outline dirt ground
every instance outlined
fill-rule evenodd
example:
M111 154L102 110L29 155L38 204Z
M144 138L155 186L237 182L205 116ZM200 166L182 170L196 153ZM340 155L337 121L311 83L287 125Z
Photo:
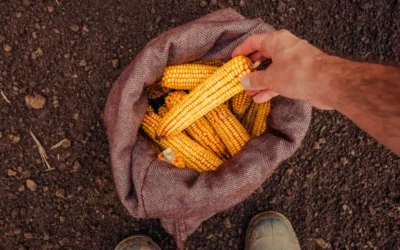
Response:
M278 28L286 28L330 53L354 59L398 64L400 53L400 0L349 0L345 1L263 0L206 1L190 0L134 1L130 0L64 1L15 0L11 1L0 1L0 89L8 99L0 98L0 249L111 249L126 236L139 233L149 235L164 249L175 249L175 242L163 229L157 220L138 220L129 216L119 201L114 188L109 161L107 140L102 119L103 110L110 88L121 72L150 39L165 31L218 9L231 6L248 18L261 18ZM364 133L339 113L315 111L311 127L302 147L255 193L241 204L206 221L188 240L186 249L243 249L245 230L251 218L259 212L272 209L285 214L292 222L303 249L400 249L400 159ZM38 138L48 153L49 163L54 170L48 171L42 163L33 139L29 133L30 129ZM63 139L68 139L59 148L49 149ZM27 108L26 99L32 95L30 105L36 108Z

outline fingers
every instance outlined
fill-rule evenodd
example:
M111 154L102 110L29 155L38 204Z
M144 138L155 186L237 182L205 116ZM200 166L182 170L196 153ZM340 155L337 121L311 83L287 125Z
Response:
M245 90L245 93L250 96L253 96L259 92L258 90Z
M269 41L272 37L272 33L266 33L262 34L259 34L253 35L248 38L232 52L232 57L240 55L248 55L256 51L259 51L263 56L267 58L271 58L269 51L265 51L265 49L263 43L268 43Z
M255 52L250 55L249 56L250 59L254 62L259 60L261 61L265 61L263 60L268 59L259 51L257 51Z
M246 89L247 90L258 90L256 91L268 89L275 90L275 88L273 84L274 80L271 80L274 78L274 74L273 65L271 65L271 67L265 70L257 71L246 75L242 77L241 82L242 87Z
M253 97L254 102L258 103L262 103L266 102L272 98L277 96L279 94L270 90L262 90Z

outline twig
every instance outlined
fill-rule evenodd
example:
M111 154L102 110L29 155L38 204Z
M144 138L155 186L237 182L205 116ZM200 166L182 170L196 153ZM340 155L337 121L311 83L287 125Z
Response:
M7 97L3 92L2 90L1 93L1 94L4 99L7 103L11 104L11 103Z
M57 5L60 6L60 4L58 0L56 0Z
M48 171L55 169L51 167L47 160L48 158L45 150L38 139L37 138L33 133L31 129L30 131L30 134L35 142L36 144L40 155L43 163L44 163L47 168L46 172L47 171Z
M70 144L70 141L69 140L65 138L65 139L62 140L56 144L51 147L51 150L55 149L61 146Z

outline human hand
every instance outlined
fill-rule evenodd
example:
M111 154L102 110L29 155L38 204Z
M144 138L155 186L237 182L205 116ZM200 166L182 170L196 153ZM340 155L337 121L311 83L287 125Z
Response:
M330 56L324 53L304 40L298 38L286 30L282 30L269 33L254 35L248 38L233 51L232 56L247 55L251 54L250 57L253 61L259 60L272 59L272 63L267 69L248 74L242 78L242 86L246 89L246 93L253 96L253 100L258 103L265 102L278 94L289 98L306 100L312 105L321 109L332 109L328 99L326 97L329 92L329 78L324 76L322 68Z

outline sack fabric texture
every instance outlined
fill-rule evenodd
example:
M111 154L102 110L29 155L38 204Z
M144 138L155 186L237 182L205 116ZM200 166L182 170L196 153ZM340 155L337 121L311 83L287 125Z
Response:
M260 19L247 19L231 9L224 9L210 14L164 33L149 42L124 71L113 86L107 101L104 118L107 129L114 181L121 202L134 218L158 218L167 232L174 236L178 246L182 249L187 238L202 222L218 212L232 207L241 202L264 183L273 173L280 163L292 155L300 145L308 129L311 118L311 108L306 102L277 97L272 100L271 112L268 118L268 131L259 137L251 139L239 153L223 163L217 171L200 174L189 169L178 169L159 159L140 131L140 125L148 105L148 98L144 88L160 79L167 65L184 63L199 59L209 60L214 59L230 59L232 51L250 35L274 31L273 27L265 23Z

